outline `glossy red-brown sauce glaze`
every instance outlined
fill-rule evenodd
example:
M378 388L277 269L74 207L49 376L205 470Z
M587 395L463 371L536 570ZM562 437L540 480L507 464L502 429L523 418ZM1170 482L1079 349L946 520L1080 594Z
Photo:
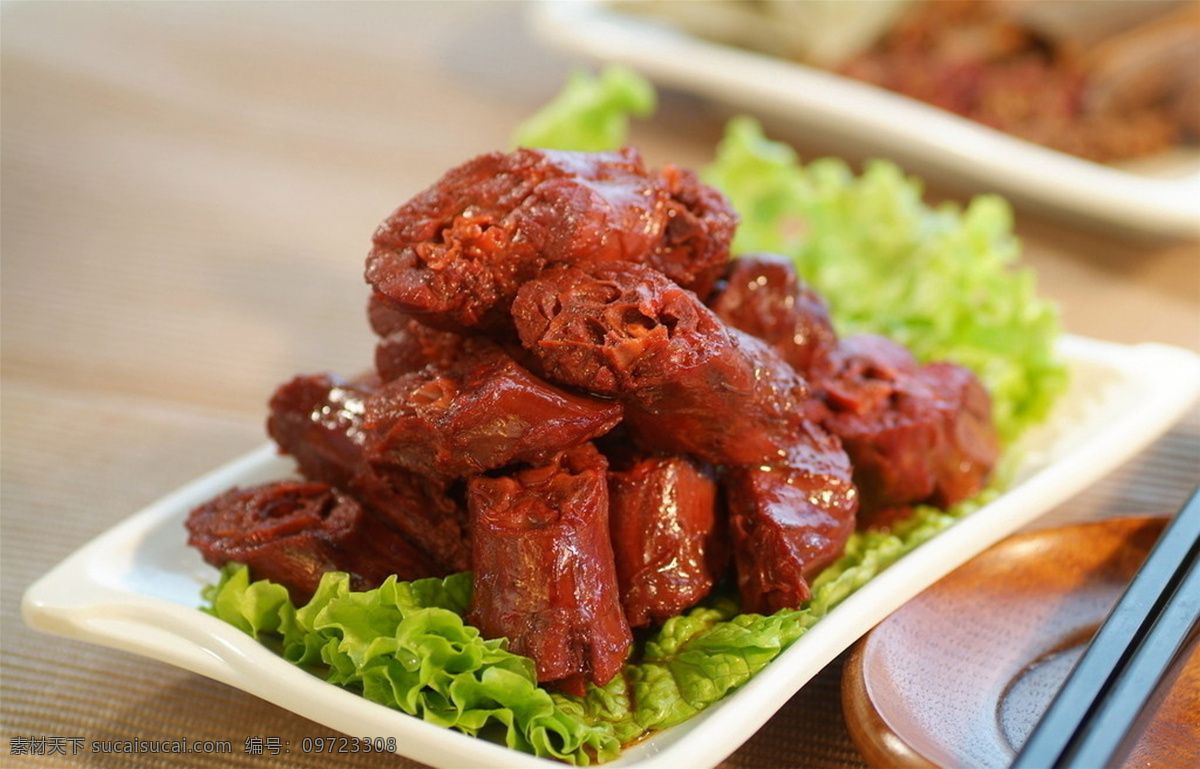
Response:
M608 479L610 526L622 604L630 625L636 627L660 623L680 614L706 597L727 570L729 552L723 508L719 503L715 470L679 456L651 456L637 459L626 468L609 470Z
M280 387L271 400L268 433L306 479L227 492L190 515L191 542L215 565L238 560L305 600L324 571L349 570L355 587L370 587L392 572L405 579L473 570L474 594L469 619L489 638L508 637L512 650L533 658L539 680L570 692L612 680L629 652L633 627L655 626L701 602L723 578L736 581L743 611L768 612L804 605L815 575L839 556L856 524L882 525L918 503L949 505L979 490L998 453L987 394L971 373L950 363L917 364L903 347L876 337L837 338L824 302L781 256L758 254L728 260L737 219L726 199L684 168L647 169L636 151L576 153L524 149L470 159L393 212L375 233L366 266L369 326L378 338L370 374L351 380L325 374L297 377Z
M508 637L511 650L535 660L539 681L557 681L572 689L584 678L603 686L617 674L633 640L621 603L610 537L605 458L589 443L554 456L548 463L497 477L477 476L468 483L467 496L471 519L475 590L468 619L488 638Z

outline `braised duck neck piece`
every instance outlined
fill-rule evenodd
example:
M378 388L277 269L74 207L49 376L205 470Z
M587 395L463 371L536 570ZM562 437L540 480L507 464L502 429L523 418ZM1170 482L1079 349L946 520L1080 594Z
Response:
M396 210L376 231L366 265L366 279L390 305L429 324L447 328L505 328L508 308L520 285L552 264L596 259L646 263L685 286L707 294L724 266L737 219L724 196L701 184L691 172L671 167L658 172L647 171L638 152L630 148L618 152L584 153L527 149L482 155L446 173L439 181Z
M803 379L763 342L728 327L692 294L645 266L616 263L593 263L551 269L522 287L513 306L513 315L522 343L536 357L551 380L619 399L625 406L625 424L638 444L651 451L691 454L716 465L751 464L778 461L801 432L803 405L811 393Z
M807 378L819 376L826 370L829 355L836 343L836 337L825 301L797 275L790 259L780 255L760 253L743 255L732 261L709 302L711 309L728 325L765 341L790 365Z
M906 516L913 504L925 503L944 508L968 498L982 490L999 455L999 443L991 417L991 399L975 375L963 367L943 362L919 366L907 349L881 336L859 335L842 340L832 355L833 373L819 385L830 414L822 423L840 438L855 467L855 480L862 494L861 524L871 525Z
M440 576L470 568L470 548L467 536L465 506L441 483L402 468L377 466L367 462L366 437L362 424L368 401L376 394L375 388L328 375L298 376L278 388L271 400L267 431L283 452L294 457L304 478L333 485L359 499L429 555L439 567L424 576Z
M727 469L724 481L742 610L767 614L786 608L798 608L811 597L810 583L817 573L842 555L846 542L855 529L858 495L851 478L851 466L835 438L816 430L809 441L795 443L785 461L772 466L747 466Z
M636 459L623 469L610 468L608 483L611 533L622 603L631 627L659 624L682 613L705 597L725 572L729 556L724 517L718 503L717 485L712 469L678 456L654 456Z
M432 366L385 383L365 404L364 431L369 462L384 467L397 467L445 482L520 462L534 462L608 432L622 418L619 404L569 392L537 377L519 365L499 347L484 340L473 340L472 346L444 371Z
M471 517L474 569L474 590L469 619L488 638L508 637L511 651L533 658L539 681L554 681L567 690L579 691L587 679L601 686L614 678L626 656L633 638L621 606L609 530L605 459L590 443L556 455L548 463L498 477L478 476L468 481L467 498Z
M282 481L246 489L232 489L192 511L186 522L190 545L198 549L208 563L220 567L231 561L247 565L253 579L267 579L285 586L295 604L300 605L311 599L325 571L344 571L350 574L352 588L360 591L377 587L391 574L404 581L438 574L438 567L378 515L353 498L326 484L298 481Z

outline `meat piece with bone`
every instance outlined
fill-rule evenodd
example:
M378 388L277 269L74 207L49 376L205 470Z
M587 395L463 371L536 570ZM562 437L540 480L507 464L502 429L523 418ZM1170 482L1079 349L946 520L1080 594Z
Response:
M452 365L442 371L432 366L385 383L366 403L363 425L368 461L379 467L396 467L444 482L521 462L535 462L606 433L621 420L621 405L569 392L544 381L520 366L497 345L475 338Z
M389 382L405 374L416 372L430 365L443 369L448 368L462 355L468 339L453 332L430 328L413 319L409 319L405 326L380 339L375 348L375 369L382 382Z
M637 444L650 451L691 454L717 466L769 463L781 460L801 432L809 390L804 380L763 342L728 327L694 295L645 266L616 263L591 263L579 266L552 268L520 288L512 313L523 345L538 359L548 379L618 399L625 405L625 425Z
M381 380L387 382L401 375L417 371L431 364L441 368L448 368L462 353L468 338L454 332L431 328L405 313L396 310L379 293L373 293L368 304L368 317L371 328L380 336L375 349L375 369Z
M438 564L437 576L470 569L470 547L466 529L467 519L465 507L441 484L401 468L373 466L367 461L363 420L368 401L375 395L375 388L329 375L298 376L278 388L271 400L267 431L284 453L294 456L301 474L311 480L330 484L362 501L423 550Z
M396 210L376 231L366 265L366 279L387 303L427 324L450 329L508 327L507 310L520 285L554 263L574 263L584 259L647 263L685 286L707 294L723 268L737 219L724 197L699 182L691 172L669 168L660 173L646 171L639 153L630 148L618 152L588 153L527 149L482 155L446 173L439 181Z
M926 503L945 508L978 493L985 484L999 455L999 442L992 422L990 397L972 371L944 361L920 366L903 346L877 335L858 335L842 340L832 355L833 373L820 383L824 401L830 412L822 423L841 440L855 467L855 480L862 494L861 524L880 525L907 514L913 504Z
M712 470L680 456L639 457L624 469L611 468L608 477L611 534L622 603L631 627L659 624L689 608L706 596L724 573L729 555L723 511L718 505L716 482Z
M810 580L840 556L850 535L855 531L858 496L851 477L851 465L835 438L816 430L808 441L795 443L786 461L773 466L749 466L727 469L723 479L730 521L739 590L744 611L769 614L784 608L798 608L811 597Z
M715 313L729 325L764 341L775 349L781 357L806 378L818 377L827 370L829 356L837 341L825 301L796 274L792 261L784 256L761 253L743 255L730 262L727 273L719 283L709 304Z
M511 651L534 659L539 681L553 681L566 690L581 691L586 680L603 686L617 674L633 640L620 603L610 535L605 458L589 443L552 457L548 463L499 477L477 476L468 482L467 498L471 516L474 569L474 591L468 620L488 638L508 637Z
M323 574L329 571L349 572L353 590L373 589L394 573L401 581L440 575L439 568L372 510L351 497L326 484L303 481L281 481L246 489L234 488L190 512L186 524L189 534L188 544L198 549L208 563L220 567L230 562L246 564L253 579L267 579L285 586L296 605L306 603L315 591Z

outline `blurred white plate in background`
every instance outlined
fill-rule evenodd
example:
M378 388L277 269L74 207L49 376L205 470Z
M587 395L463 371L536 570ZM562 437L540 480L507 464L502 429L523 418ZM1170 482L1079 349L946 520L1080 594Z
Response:
M603 61L626 64L665 87L691 92L738 109L785 120L817 138L852 143L861 154L889 157L912 171L934 179L969 185L975 192L994 192L1053 214L1085 219L1091 224L1160 236L1200 238L1200 151L1183 149L1120 167L1099 164L1027 142L946 111L865 83L789 61L703 40L652 19L625 14L597 0L550 0L536 5L532 18L534 29L545 42Z

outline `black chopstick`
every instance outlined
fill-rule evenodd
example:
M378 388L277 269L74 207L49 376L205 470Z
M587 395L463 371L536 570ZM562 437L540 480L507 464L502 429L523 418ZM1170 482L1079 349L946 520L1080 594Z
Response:
M1181 649L1200 615L1200 491L1196 491L1167 527L1122 596L1092 640L1012 764L1012 769L1094 769L1107 765L1120 748L1146 702Z

